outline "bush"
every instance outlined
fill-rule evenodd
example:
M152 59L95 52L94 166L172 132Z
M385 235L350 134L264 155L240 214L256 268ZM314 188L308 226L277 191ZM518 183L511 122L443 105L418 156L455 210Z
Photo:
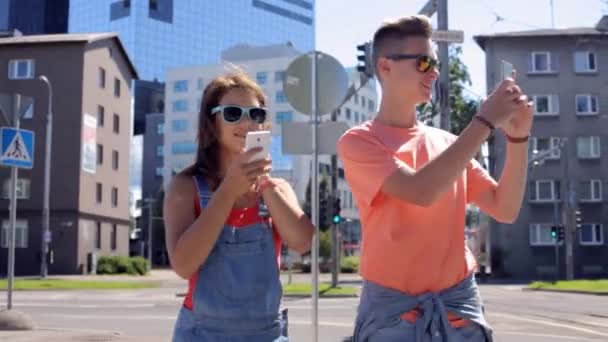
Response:
M97 270L97 274L119 274L142 275L146 275L149 269L147 260L142 257L111 256L103 256L98 259Z
M343 257L341 260L340 265L340 271L343 273L357 273L359 269L360 258L355 256L351 256L347 257Z

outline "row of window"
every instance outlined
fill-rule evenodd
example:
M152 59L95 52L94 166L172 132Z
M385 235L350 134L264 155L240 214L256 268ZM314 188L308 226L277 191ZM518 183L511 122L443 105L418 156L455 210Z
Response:
M177 80L172 82L173 88L173 92L176 93L187 93L189 90L189 81L187 80ZM204 82L203 78L197 78L196 82L197 86L196 90L203 90L205 85Z
M101 105L97 105L97 123L98 127L103 128L105 125L105 107ZM112 119L113 119L112 124L113 132L117 134L121 133L120 132L120 117L118 114L114 113Z
M555 94L549 94L547 95L533 95L532 99L534 103L534 115L558 115L560 111L559 104L559 96ZM576 94L574 101L574 109L577 115L585 116L586 115L595 115L599 114L599 98L597 95L589 94Z
M535 51L530 54L529 73L557 73L560 69L560 65L559 56L548 51ZM594 73L598 71L597 67L598 65L596 52L585 50L587 51L576 51L573 55L573 70L577 73Z
M264 85L268 83L268 72L262 71L256 73L256 82L260 85ZM274 74L274 82L276 83L280 83L284 82L286 76L285 71L275 71Z
M97 182L99 183L96 183L96 203L98 204L102 204L103 200L103 187L102 183ZM111 204L113 208L117 207L118 205L118 188L114 187L111 187Z
M99 67L98 72L98 86L103 89L107 88L106 87L106 71L103 67ZM119 79L115 77L114 80L114 87L113 91L115 97L120 97L121 91L121 83Z
M604 243L603 225L596 223L582 223L578 229L578 240L580 245L603 245ZM530 237L530 244L533 246L550 246L555 245L556 241L551 234L551 227L555 224L551 223L535 223L530 225L529 229Z
M15 248L28 248L28 242L29 226L27 220L16 220L15 229ZM3 220L2 225L2 232L0 236L0 246L3 248L8 248L9 242L9 238L10 220ZM102 226L100 222L97 222L96 227L94 245L96 249L102 249ZM116 224L112 225L110 240L110 246L111 250L116 250L117 248L118 229Z
M339 120L343 115L346 120L353 120L356 124L364 122L368 120L368 116L363 113L357 112L358 111L353 111L352 112L350 108L344 108L343 110L339 109L336 110L337 116ZM372 102L371 100L368 101Z
M30 199L31 195L31 181L28 179L18 179L17 184L17 199ZM3 183L2 194L2 198L7 200L10 196L10 179L8 179ZM101 183L96 183L96 203L101 204L103 200L103 187ZM118 207L118 188L112 186L111 191L111 201L112 207Z
M528 199L532 202L549 202L558 201L562 199L560 180L548 179L542 179L540 180L530 181L528 185ZM577 195L579 202L601 202L603 199L603 182L599 179L590 179L586 180L578 181Z
M97 149L96 153L97 159L97 165L103 165L104 155L104 146L101 144L97 144ZM112 169L114 170L118 170L119 168L119 153L117 150L113 150L112 153Z
M531 157L544 151L550 151L544 159L553 160L558 160L561 156L561 150L559 147L561 141L560 137L531 137L529 145L529 153ZM580 159L597 159L601 157L601 141L599 136L583 136L576 138L577 157Z

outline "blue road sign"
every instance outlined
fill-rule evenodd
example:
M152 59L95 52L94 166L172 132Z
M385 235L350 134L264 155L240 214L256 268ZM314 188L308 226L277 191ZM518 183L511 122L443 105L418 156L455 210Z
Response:
M29 169L33 168L34 154L34 141L35 139L34 132L28 130L18 129L7 127L2 127L0 130L1 141L0 142L0 165L7 166Z

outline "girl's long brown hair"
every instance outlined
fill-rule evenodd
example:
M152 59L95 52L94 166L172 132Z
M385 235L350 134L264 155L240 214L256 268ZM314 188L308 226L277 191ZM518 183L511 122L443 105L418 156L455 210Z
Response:
M198 144L195 163L183 171L184 174L191 175L200 175L204 176L213 190L218 187L222 179L219 173L220 161L220 148L215 123L215 119L211 114L211 110L218 105L225 94L234 89L243 90L253 95L259 102L262 107L266 107L266 99L261 87L243 72L237 72L218 77L212 80L206 87L203 92L199 114L197 140Z

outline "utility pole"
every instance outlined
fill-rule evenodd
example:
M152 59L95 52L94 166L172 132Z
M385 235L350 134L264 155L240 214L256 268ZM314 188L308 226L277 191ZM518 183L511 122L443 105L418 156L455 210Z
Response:
M450 131L451 127L449 95L449 59L448 42L444 41L438 41L440 67L439 91L440 119L440 127L444 130ZM448 5L447 0L437 0L438 30L443 31L448 31Z
M564 148L562 149L564 156L563 170L564 188L564 201L563 220L565 232L565 236L564 240L565 246L566 270L566 279L571 281L574 277L573 248L573 241L576 230L573 221L573 208L575 208L576 197L576 193L573 187L574 183L569 180L569 149L568 138L564 138Z

